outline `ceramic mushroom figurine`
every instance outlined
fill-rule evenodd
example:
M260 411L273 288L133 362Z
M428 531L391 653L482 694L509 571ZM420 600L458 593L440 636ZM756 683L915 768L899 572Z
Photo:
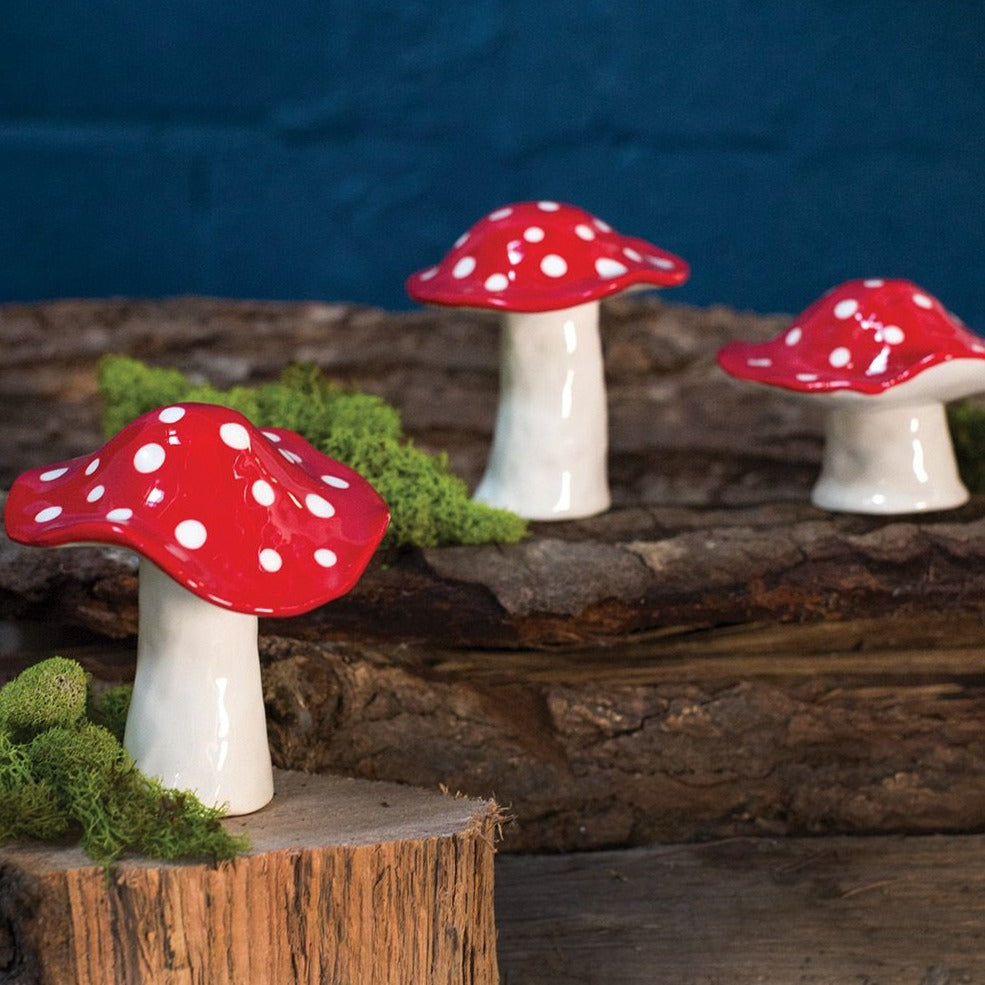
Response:
M683 260L643 240L623 236L589 213L572 205L544 201L513 204L493 211L466 232L439 264L412 274L405 283L409 295L422 303L502 311L500 398L489 462L473 498L533 520L556 520L588 516L607 510L610 502L607 472L607 407L598 320L600 300L631 289L677 285L686 280L690 269Z
M98 542L125 546L140 554L138 658L124 744L141 770L170 787L192 790L209 806L227 805L230 814L250 813L270 801L273 787L257 646L258 617L299 614L343 594L355 584L384 534L390 516L383 501L358 473L325 456L293 432L276 429L258 430L242 415L218 406L184 403L153 411L133 421L96 453L21 474L9 490L4 522L10 539L39 547Z
M887 514L943 509L961 505L969 496L958 475L944 407L944 403L985 389L985 344L927 292L905 279L870 279L845 282L814 302L778 338L762 343L731 342L717 354L724 371L741 379L779 387L824 402L827 409L822 470L810 497L816 506L835 511Z

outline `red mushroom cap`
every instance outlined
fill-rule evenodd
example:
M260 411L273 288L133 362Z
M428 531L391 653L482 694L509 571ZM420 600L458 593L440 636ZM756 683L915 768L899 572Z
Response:
M552 311L604 298L636 286L674 286L686 281L690 269L684 260L642 239L623 236L585 210L562 203L543 201L518 203L499 208L468 229L439 264L414 273L405 281L408 294L417 301L442 305L525 312Z
M985 360L985 344L931 295L910 281L899 279L848 280L816 300L780 336L763 343L731 342L718 352L718 362L725 371L736 377L801 392L847 390L873 395L907 381L935 365L955 359Z
M43 547L99 541L130 548L154 562L177 582L208 602L242 613L285 616L301 613L347 592L358 580L386 530L390 515L383 500L358 473L322 454L294 432L278 429L259 430L238 412L212 405L183 403L152 411L130 423L97 452L55 465L30 469L15 480L5 506L5 526L10 539Z

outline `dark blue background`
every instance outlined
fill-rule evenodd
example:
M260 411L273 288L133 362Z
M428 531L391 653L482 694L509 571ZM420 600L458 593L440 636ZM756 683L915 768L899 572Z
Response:
M980 330L985 330L985 20L980 0L525 0L266 0L89 1L5 3L0 19L0 299L193 293L262 298L324 298L409 308L402 282L410 271L437 260L464 228L498 205L527 198L557 198L584 206L625 232L647 238L689 259L694 277L668 298L768 310L797 311L832 284L856 276L907 276L921 283Z

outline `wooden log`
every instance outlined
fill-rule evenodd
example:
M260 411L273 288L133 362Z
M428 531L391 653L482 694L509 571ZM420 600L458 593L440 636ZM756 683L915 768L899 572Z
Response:
M985 981L985 937L982 930L982 898L985 893L985 837L966 836L910 838L737 839L702 845L672 845L627 851L555 856L506 856L497 861L497 907L502 975L512 985L571 982L580 985L842 985L982 985Z
M126 859L105 872L76 850L16 844L0 848L0 980L7 985L231 985L316 985L423 985L494 985L498 982L493 915L493 845L498 817L496 805L389 784L278 772L273 804L254 815L225 822L236 832L245 831L253 842L250 853L223 864L157 864L144 859Z
M939 615L785 625L763 624L657 637L618 646L529 651L447 650L398 644L311 641L264 635L260 642L270 742L275 761L280 767L456 789L475 797L495 796L517 820L504 828L504 851L558 851L742 836L956 832L985 830L985 749L980 739L985 711L985 635L979 618ZM62 651L81 660L100 680L121 680L133 674L133 647L100 645ZM0 661L0 672L12 673L50 649Z
M823 514L808 505L785 503L717 511L681 507L618 511L581 523L538 527L528 541L510 546L450 547L379 557L349 594L304 616L262 622L261 631L313 640L335 638L429 643L439 647L534 648L620 643L653 633L700 631L712 626L934 615L944 609L963 616L979 614L985 594L985 497L976 497L963 509L921 517L867 517ZM59 623L118 638L137 633L137 580L134 556L115 548L89 547L51 551L13 545L0 533L0 618Z

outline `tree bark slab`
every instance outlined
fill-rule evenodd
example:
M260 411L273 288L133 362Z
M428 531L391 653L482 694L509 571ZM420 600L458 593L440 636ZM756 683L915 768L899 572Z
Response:
M493 905L493 860L498 811L493 803L439 795L396 785L277 772L275 801L260 813L226 822L233 830L247 832L253 844L250 853L223 864L157 864L140 858L122 861L106 873L76 849L11 844L0 849L0 981L14 985L220 985L313 983L420 985L497 985Z

